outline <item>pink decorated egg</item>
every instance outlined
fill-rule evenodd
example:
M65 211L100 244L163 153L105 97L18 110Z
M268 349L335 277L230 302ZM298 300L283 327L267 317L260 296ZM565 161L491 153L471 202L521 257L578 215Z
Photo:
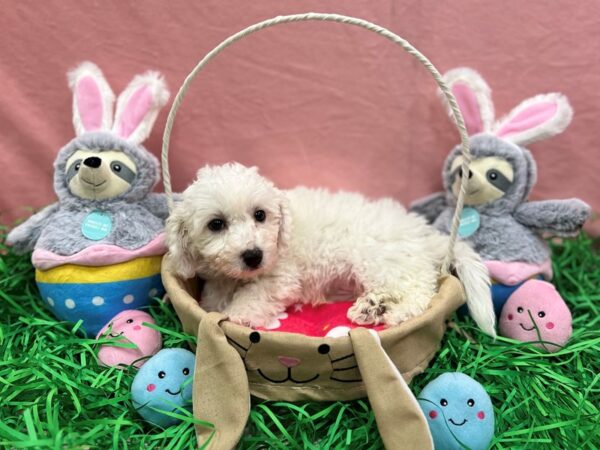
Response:
M117 343L130 343L135 345L135 348L128 348L116 346L106 343L101 346L98 354L98 358L101 363L106 366L133 365L138 368L142 366L148 358L158 352L162 346L162 338L160 332L145 325L143 323L155 324L154 320L148 313L137 310L125 310L118 314L101 329L96 338L100 338L104 339L108 338L113 339Z
M509 298L503 308L500 319L500 333L504 336L524 342L535 342L533 345L546 350L555 351L565 345L572 333L572 318L570 310L560 295L552 284L539 280L530 280L517 289Z

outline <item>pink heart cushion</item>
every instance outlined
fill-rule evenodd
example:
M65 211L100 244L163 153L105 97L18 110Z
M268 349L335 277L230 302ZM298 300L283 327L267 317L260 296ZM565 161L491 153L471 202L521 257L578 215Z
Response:
M347 317L348 309L355 303L351 301L339 301L341 302L328 303L316 306L298 304L290 306L285 313L280 314L279 316L266 326L258 329L263 330L287 332L319 337L335 337L346 336L351 329L361 326L350 321ZM362 327L378 330L384 329L386 326L381 325L377 326L364 326Z
M524 342L536 342L532 345L550 351L556 351L566 344L572 333L572 318L570 310L553 285L547 282L539 280L530 280L517 289L509 298L503 308L500 319L500 333L504 336Z
M146 362L147 358L158 352L162 346L162 338L160 332L146 326L142 323L155 324L154 320L148 313L137 310L126 310L119 313L101 329L96 338L110 339L115 338L115 342L135 344L136 348L129 348L119 347L106 343L101 346L98 354L98 358L102 365L113 366L123 365L127 366L132 364L136 367L140 367Z

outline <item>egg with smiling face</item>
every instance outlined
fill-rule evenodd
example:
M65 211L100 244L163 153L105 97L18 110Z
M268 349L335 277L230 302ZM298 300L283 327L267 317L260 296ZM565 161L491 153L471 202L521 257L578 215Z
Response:
M442 374L425 386L418 397L419 403L427 419L436 450L460 450L467 447L473 450L486 450L494 435L494 416L493 407L489 396L481 385L472 378L459 372Z
M181 415L185 414L182 409L192 410L192 385L195 362L195 355L188 350L177 348L165 349L160 351L144 364L135 377L131 387L133 404L143 418L147 421L162 427L166 427L178 423L179 419L163 414L163 411L170 412Z
M568 307L553 285L547 282L539 280L529 280L516 290L509 298L503 308L499 321L500 333L504 336L524 342L531 342L535 346L548 351L556 351L566 344L572 333L572 317Z
M162 338L160 332L146 325L156 323L148 313L137 310L125 310L116 315L101 329L96 338L108 341L99 348L98 359L102 365L118 367L132 365L139 368L145 363L146 359L158 352L162 345ZM133 345L126 347L118 345L124 343Z

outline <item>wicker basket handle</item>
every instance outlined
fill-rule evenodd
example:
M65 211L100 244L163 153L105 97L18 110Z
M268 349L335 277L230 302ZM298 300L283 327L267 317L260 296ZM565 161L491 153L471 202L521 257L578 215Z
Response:
M170 109L163 136L162 155L162 167L164 188L168 198L170 210L173 206L173 199L168 160L169 145L172 128L178 110L189 86L197 75L211 59L227 47L246 36L263 29L273 26L286 23L317 20L342 23L361 27L376 33L397 44L421 63L433 77L449 104L460 136L463 159L462 169L464 174L468 172L468 166L471 160L468 136L464 121L456 101L448 86L444 82L440 73L429 60L407 41L389 30L365 20L336 14L320 13L305 13L299 14L275 17L252 25L227 38L207 54L188 75L179 90ZM450 266L453 259L454 245L456 241L460 217L463 207L467 178L463 176L452 223L448 250L440 271L444 275L449 273Z

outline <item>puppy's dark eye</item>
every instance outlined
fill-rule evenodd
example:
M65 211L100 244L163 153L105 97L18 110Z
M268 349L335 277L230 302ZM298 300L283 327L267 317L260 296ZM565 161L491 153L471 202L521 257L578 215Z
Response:
M266 218L266 214L264 210L257 210L254 214L255 220L258 222L264 222Z
M158 377L162 379L163 378L167 375L166 374L164 371L161 371L158 373Z
M183 371L182 371L185 376L189 375L190 371L189 372L189 368L184 368Z
M448 405L448 401L446 399L442 398L440 401L441 406L445 407L446 406Z
M226 227L226 223L224 220L220 219L213 219L208 223L208 227L210 231L217 232L222 230Z
M78 171L80 169L81 163L76 163L74 167L75 171Z
M523 308L522 307L518 307L517 310L518 313L522 313L523 312Z
M467 403L469 407L473 407L475 403L476 402L472 399L468 399Z
M545 317L545 315L546 315L544 311L540 311L539 313L538 311L538 316L541 318Z
M118 172L120 172L122 169L121 165L117 163L113 163L111 166L113 171Z
M129 319L125 322L129 324L130 324L134 322L134 320L133 319Z

